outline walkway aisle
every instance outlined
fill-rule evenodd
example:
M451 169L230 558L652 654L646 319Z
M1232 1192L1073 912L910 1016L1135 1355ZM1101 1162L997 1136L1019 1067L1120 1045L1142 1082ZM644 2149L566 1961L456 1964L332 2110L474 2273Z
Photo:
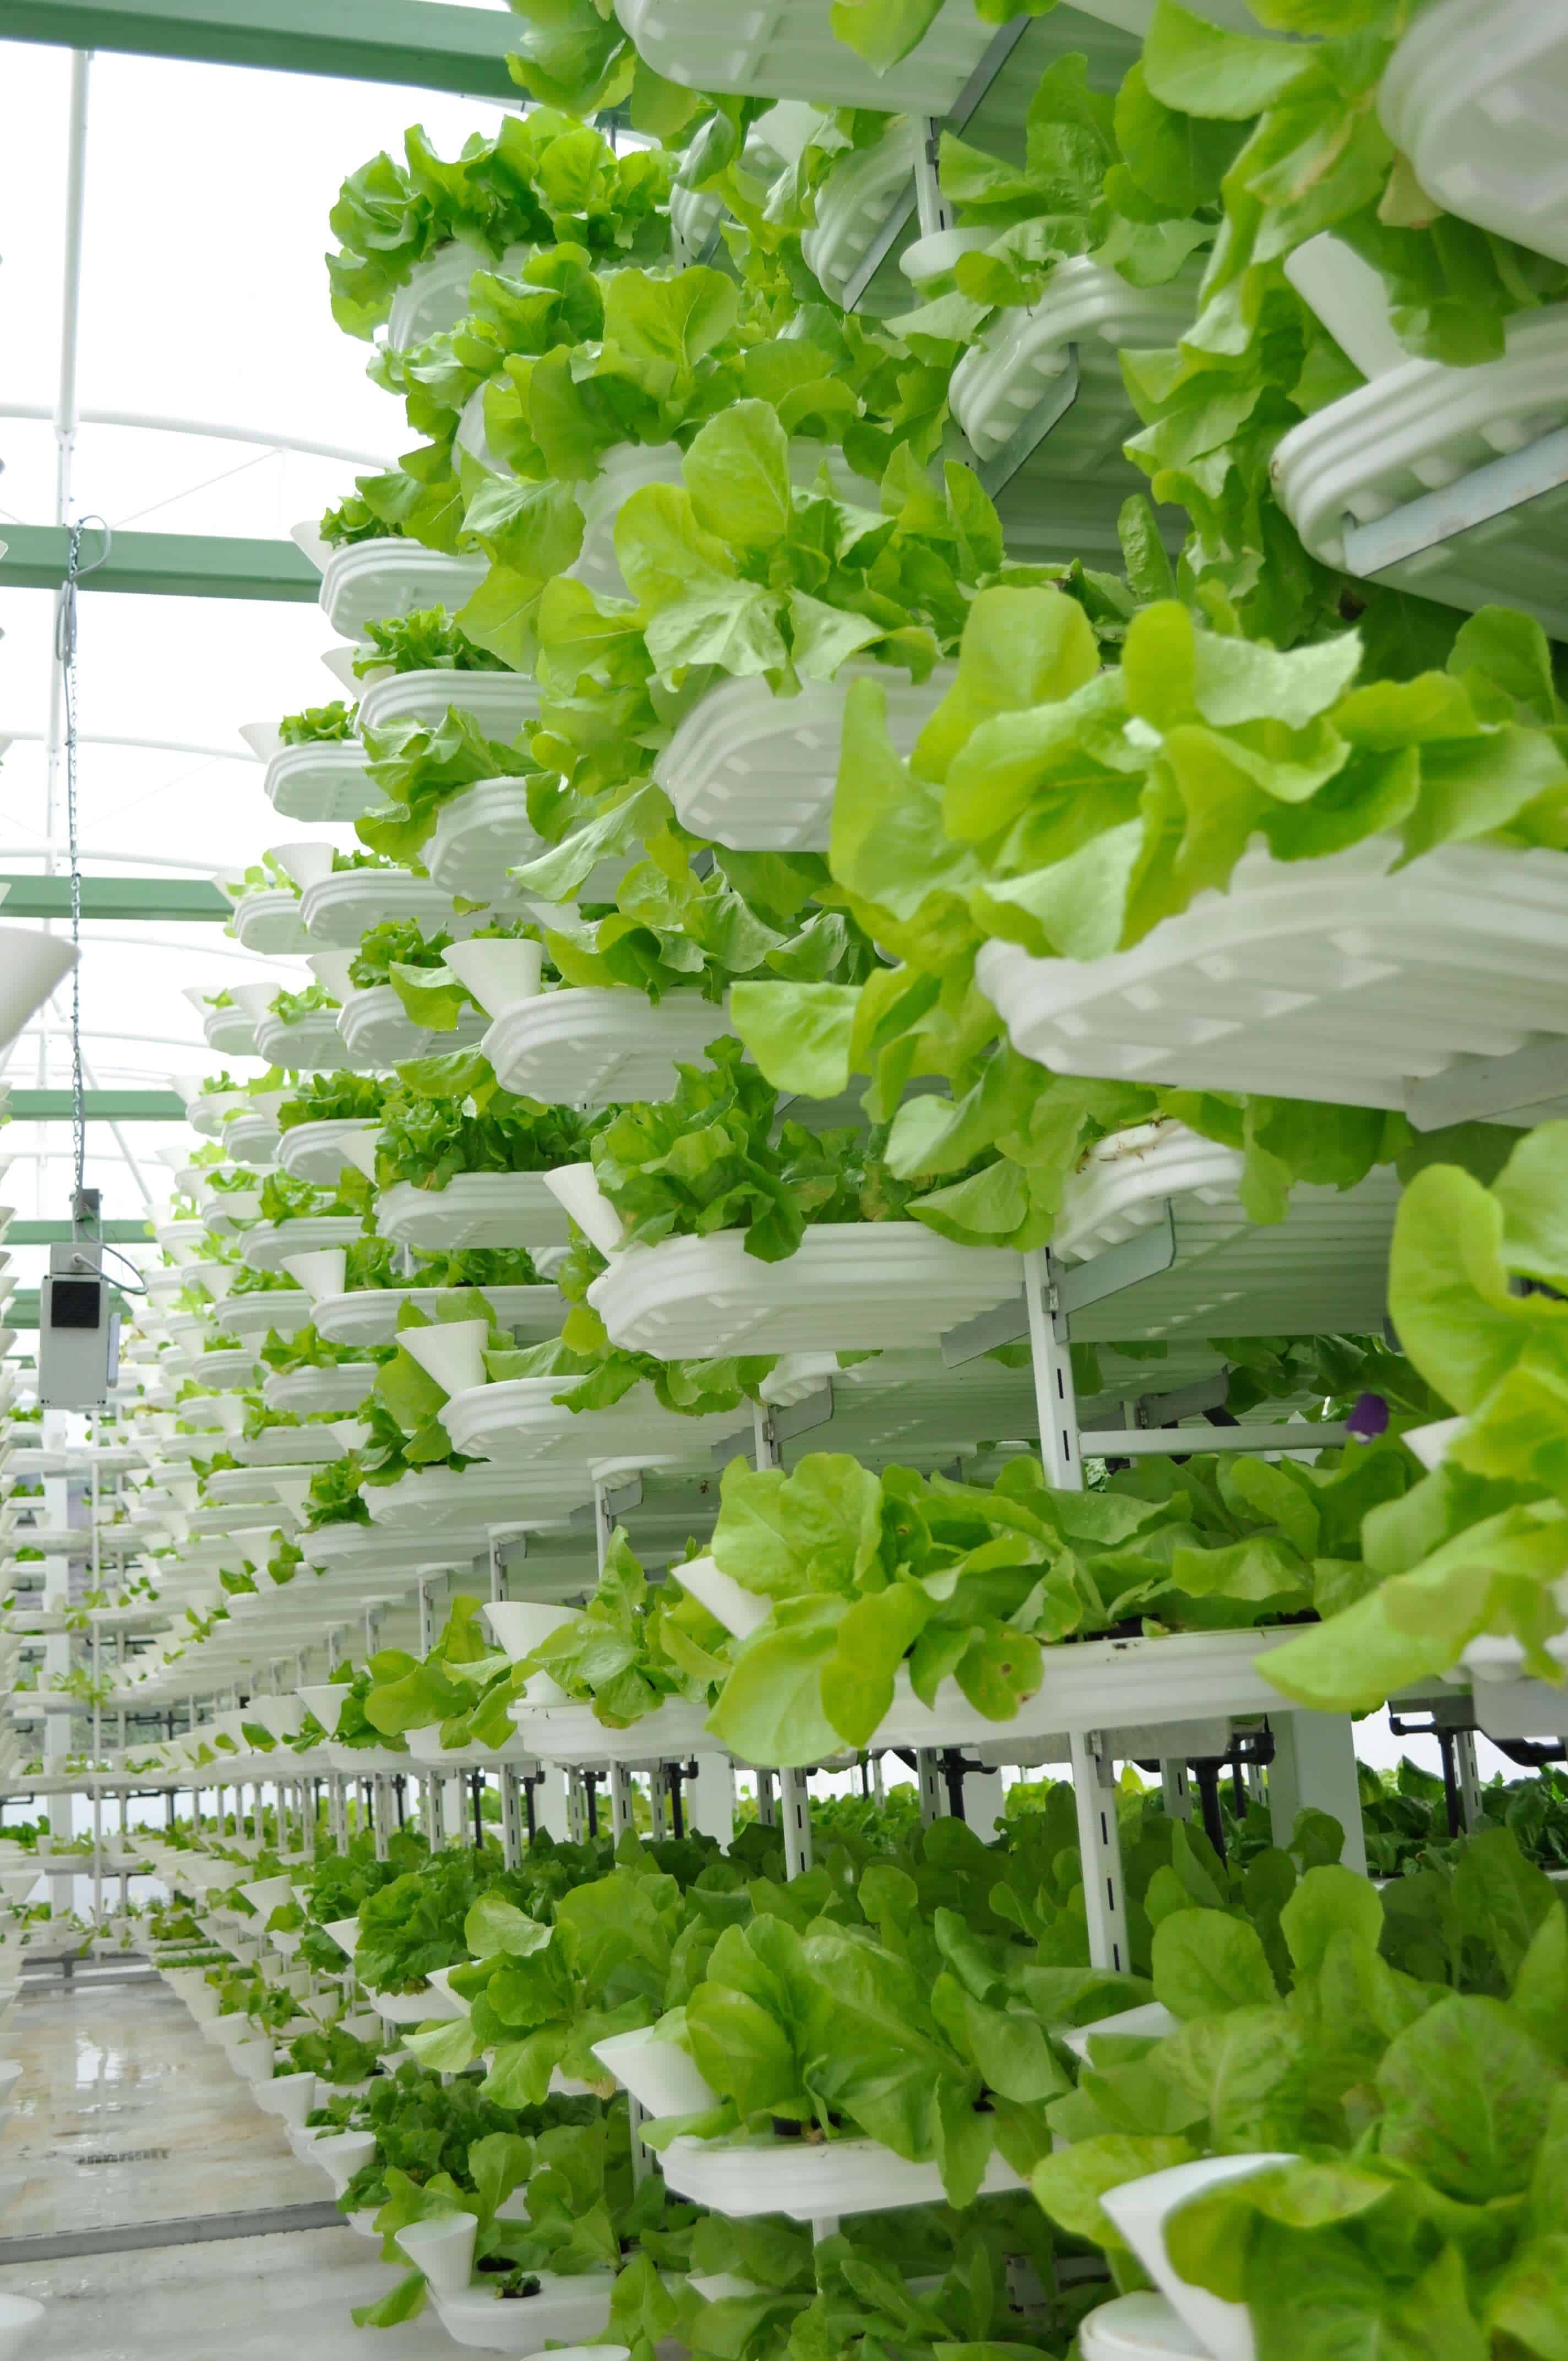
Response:
M319 2205L331 2195L325 2176L293 2158L280 2125L257 2108L245 2087L163 1983L150 1975L145 1982L27 1985L0 2031L0 2052L26 2062L11 2118L0 2124L0 2290L39 2297L49 2308L31 2361L440 2361L459 2352L432 2313L394 2332L356 2331L349 2307L373 2301L394 2282L375 2246L345 2226L191 2241L186 2224L259 2211ZM11 2241L125 2230L126 2244L93 2254L7 2260ZM144 2244L145 2225L170 2225L175 2243Z

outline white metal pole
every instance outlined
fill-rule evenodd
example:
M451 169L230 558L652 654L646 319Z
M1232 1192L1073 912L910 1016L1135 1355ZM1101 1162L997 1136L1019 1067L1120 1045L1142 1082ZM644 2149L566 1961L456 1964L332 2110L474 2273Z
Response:
M1044 1471L1049 1485L1058 1489L1082 1489L1082 1477L1078 1444L1078 1417L1069 1342L1058 1336L1050 1302L1052 1278L1048 1249L1036 1249L1025 1256L1025 1289Z

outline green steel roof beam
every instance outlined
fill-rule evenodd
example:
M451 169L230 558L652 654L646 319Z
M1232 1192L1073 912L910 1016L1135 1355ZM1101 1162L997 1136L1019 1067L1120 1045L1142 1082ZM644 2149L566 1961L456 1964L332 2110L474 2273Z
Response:
M87 1090L83 1094L86 1121L187 1121L185 1103L172 1091L121 1089ZM72 1093L68 1089L11 1089L6 1095L0 1085L0 1106L12 1121L71 1121L73 1112Z
M227 921L233 907L226 896L208 880L186 877L161 877L151 873L126 877L85 877L82 884L81 914L83 919L159 921ZM70 919L71 912L70 880L68 875L12 872L0 875L0 884L7 888L0 904L0 925L16 918Z
M438 4L438 0L0 0L0 38L404 85L491 98L519 98L506 67L506 51L516 45L518 28L507 12Z
M92 531L83 538L82 559L93 568L80 580L83 595L93 591L314 602L320 595L321 576L292 541L115 531L107 560L95 565L101 537ZM0 587L56 590L65 577L69 537L65 527L5 523L0 530ZM7 0L0 0L0 38L6 32Z
M5 1234L5 1246L70 1244L76 1236L69 1219L47 1220L12 1220ZM105 1243L122 1245L135 1243L146 1246L150 1243L148 1221L127 1218L104 1220L102 1224L102 1236Z

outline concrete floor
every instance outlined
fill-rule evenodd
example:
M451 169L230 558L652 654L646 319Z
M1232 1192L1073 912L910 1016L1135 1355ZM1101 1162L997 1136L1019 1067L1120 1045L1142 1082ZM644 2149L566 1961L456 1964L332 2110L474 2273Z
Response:
M146 2224L320 2202L332 2194L325 2175L294 2158L279 2123L258 2109L243 2083L159 1979L143 1982L27 1985L0 2028L0 2054L25 2061L10 2116L0 2124L0 2239ZM0 2292L37 2297L48 2309L27 2361L439 2361L460 2351L431 2312L396 2331L356 2331L349 2309L377 2300L396 2279L373 2246L345 2227L121 2249L71 2259L0 2264Z

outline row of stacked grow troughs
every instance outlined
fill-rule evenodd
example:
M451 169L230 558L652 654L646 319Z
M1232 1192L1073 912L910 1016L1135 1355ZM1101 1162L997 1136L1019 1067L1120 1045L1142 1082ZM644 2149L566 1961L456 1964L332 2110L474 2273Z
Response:
M1568 771L1560 690L1568 227L1559 162L1568 33L1544 0L1108 0L997 24L961 0L799 0L746 16L690 0L525 0L513 72L532 105L444 159L422 137L350 173L333 217L332 303L408 424L405 456L302 534L341 644L294 714L248 729L280 827L265 868L230 882L238 941L302 962L298 991L198 991L230 1074L190 1097L194 1137L100 1477L104 1598L74 1638L17 1552L11 1630L55 1650L38 1715L76 1752L14 1735L13 1785L50 1771L99 1797L93 1871L114 1931L148 1932L174 1987L390 2268L371 2328L433 2308L457 2342L517 2354L591 2342L714 2361L1193 2357L1568 2356L1568 1784L1561 1770L1568 1586ZM1438 1735L1446 1775L1358 1766L1356 1719L1386 1708ZM163 1840L115 1832L114 1793L162 1783L180 1801ZM121 1913L148 1869L174 1897L146 1921ZM1477 1730L1518 1775L1479 1777Z

